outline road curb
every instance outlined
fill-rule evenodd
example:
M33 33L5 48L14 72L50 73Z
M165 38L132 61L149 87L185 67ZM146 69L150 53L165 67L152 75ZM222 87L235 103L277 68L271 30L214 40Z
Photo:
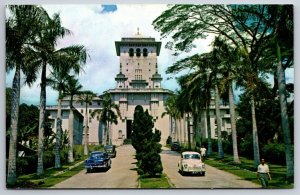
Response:
M65 172L70 170L82 164L82 162L83 164L85 160L84 160L82 161L81 161L69 167L62 171L58 172L54 174L53 175L53 176L57 176L62 174L65 173Z
M167 178L167 180L171 188L176 188L176 186L172 183L170 179L166 173L164 173L166 178Z

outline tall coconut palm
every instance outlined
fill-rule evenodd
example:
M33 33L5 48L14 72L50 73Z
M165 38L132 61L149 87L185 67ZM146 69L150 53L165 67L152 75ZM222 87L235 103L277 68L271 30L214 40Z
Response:
M276 73L279 96L280 100L280 104L283 135L284 139L285 147L286 160L287 170L286 176L288 180L294 180L294 162L293 145L291 137L291 130L289 124L288 110L287 105L286 90L285 69L289 67L293 66L294 56L293 58L294 34L294 26L293 5L268 5L268 12L271 16L270 18L266 18L266 25L270 25L273 30L271 41L268 41L270 48L276 48L276 50L273 49L272 55L276 57L276 67L274 68Z
M88 105L93 102L93 98L97 95L90 91L82 91L79 97L79 101L84 102L85 104L85 118L84 135L84 155L88 155L88 132L89 128L88 124L89 118L88 113Z
M103 99L102 104L102 108L100 109L95 109L91 114L92 118L93 117L97 115L102 123L105 124L104 136L105 142L106 145L111 144L112 144L112 133L110 128L112 123L117 124L118 124L118 117L121 117L121 114L119 109L119 105L118 105L113 102L111 94L107 92L106 91L102 97Z
M22 5L12 5L8 6L7 5L8 13L6 21L6 70L8 71L15 70L12 87L11 112L10 140L9 145L9 158L8 162L7 183L9 185L14 185L16 181L16 144L17 140L19 107L20 95L20 83L21 71L23 72L26 78L26 82L29 84L34 82L36 78L37 73L37 69L34 67L28 68L29 64L25 63L26 56L28 47L31 47L36 41L38 33L41 28L40 24L44 23L47 18L45 10L38 6Z
M62 103L62 99L64 98L65 94L66 86L70 76L66 73L69 71L68 67L64 66L60 66L62 67L57 67L51 74L47 81L48 85L52 86L54 89L58 91L58 105L57 110L56 129L56 134L55 157L55 168L61 168L60 153L61 144L62 126L62 109L61 111Z
M162 119L165 115L169 115L171 118L171 133L172 141L176 140L175 139L175 134L178 134L178 132L176 120L178 120L179 116L179 110L177 108L176 101L177 95L175 94L171 96L170 96L167 100L165 104L165 109L166 111L162 113L161 117ZM173 125L173 119L174 121L174 128Z
M73 138L74 124L74 113L75 107L74 109L73 104L74 96L77 95L81 94L82 86L77 79L73 76L70 76L67 82L65 94L68 96L69 100L69 104L70 110L68 124L69 141L68 162L74 162L73 150L74 136Z
M66 62L66 58L71 61L67 63L73 62L76 66L71 67L77 74L79 72L86 61L87 57L86 49L81 45L74 45L67 47L62 48L57 50L56 47L58 39L62 38L66 35L70 34L69 30L61 26L61 22L59 14L54 14L51 19L50 16L48 20L44 25L44 28L40 31L38 41L35 46L31 48L30 56L28 57L31 64L41 69L41 82L40 105L39 128L39 136L38 159L37 174L39 175L43 174L44 170L43 165L43 145L45 122L45 117L46 95L46 72L49 64L53 68L64 65Z

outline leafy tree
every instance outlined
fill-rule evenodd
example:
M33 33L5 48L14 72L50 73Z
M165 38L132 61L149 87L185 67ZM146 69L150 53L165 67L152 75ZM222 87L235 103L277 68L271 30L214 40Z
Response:
M135 109L134 116L134 120L132 126L132 144L136 151L136 157L138 161L138 173L141 175L147 175L154 176L157 174L161 174L163 169L159 153L161 152L161 144L159 144L161 138L161 134L159 130L155 129L155 132L152 130L154 126L153 118L149 114L147 109L144 113L142 106L138 105Z
M268 45L264 44L266 38L271 30L269 26L264 24L263 22L268 16L267 11L268 9L266 5L174 5L169 7L169 9L165 11L157 18L153 22L154 27L161 32L161 35L165 37L171 35L173 42L168 42L167 47L171 49L175 48L176 53L179 51L189 51L194 47L193 42L195 39L204 38L211 34L220 36L226 38L228 43L237 48L240 52L240 56L244 65L239 72L246 74L240 78L244 78L248 91L252 94L252 108L251 106L252 113L254 160L256 166L259 162L259 155L255 109L255 105L254 90L256 89L256 85L255 81L258 81L259 74L269 68L270 63L264 63L261 59Z

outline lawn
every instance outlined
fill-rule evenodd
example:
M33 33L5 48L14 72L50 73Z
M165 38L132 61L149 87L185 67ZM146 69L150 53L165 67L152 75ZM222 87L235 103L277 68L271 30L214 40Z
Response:
M37 176L34 172L34 174L23 175L17 178L17 182L15 186L11 188L14 188L43 188L48 188L54 185L71 177L79 172L84 169L84 164L82 160L79 160L67 165L63 165L63 167L59 169L51 168L47 169L42 176ZM73 166L77 164L78 166ZM80 164L78 165L78 163L82 163Z
M165 188L169 188L173 187L169 184L166 174L162 174L162 175L154 177L150 177L142 176L139 177L140 187L140 188L149 189Z
M233 163L233 157L230 155L225 155L225 158L221 160L217 158L217 153L213 153L213 155L207 159L206 158L205 163L221 170L231 173L249 181L260 184L258 180L257 179L256 168L254 168L253 161L243 157L239 157L241 162L241 164L237 164ZM292 184L285 182L286 167L285 166L272 164L269 163L270 172L272 179L269 183L269 188L276 189L289 189L294 188L294 184L292 182Z

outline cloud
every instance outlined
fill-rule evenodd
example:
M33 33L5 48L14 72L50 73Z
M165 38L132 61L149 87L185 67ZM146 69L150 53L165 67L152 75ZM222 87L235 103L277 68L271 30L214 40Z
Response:
M72 35L65 37L58 42L58 48L65 47L74 44L82 44L87 48L90 58L87 62L84 68L84 73L79 74L79 80L85 90L92 90L96 93L100 94L104 91L115 87L116 83L114 78L119 71L119 58L116 54L115 41L120 41L122 37L132 37L137 31L137 27L142 35L148 37L153 37L158 41L162 41L162 46L160 54L158 58L158 69L163 78L162 87L173 90L179 87L175 79L165 80L172 75L165 75L166 69L179 59L197 53L207 52L210 48L209 44L212 38L210 36L205 40L198 40L194 43L198 46L189 53L184 53L179 56L172 56L174 52L169 50L164 47L169 39L161 39L159 32L155 31L152 25L153 20L159 16L163 11L167 9L167 5L161 4L129 4L109 5L94 5L90 4L84 5L78 4L70 5L66 4L54 5L48 5L42 5L50 15L59 12L61 17L62 25L72 31ZM39 96L40 90L38 85L35 84L30 88L24 85L21 92L21 103L28 103L39 104ZM47 88L47 104L56 104L57 93L50 88ZM6 80L7 85L11 86L11 81ZM38 79L37 83L41 82Z

